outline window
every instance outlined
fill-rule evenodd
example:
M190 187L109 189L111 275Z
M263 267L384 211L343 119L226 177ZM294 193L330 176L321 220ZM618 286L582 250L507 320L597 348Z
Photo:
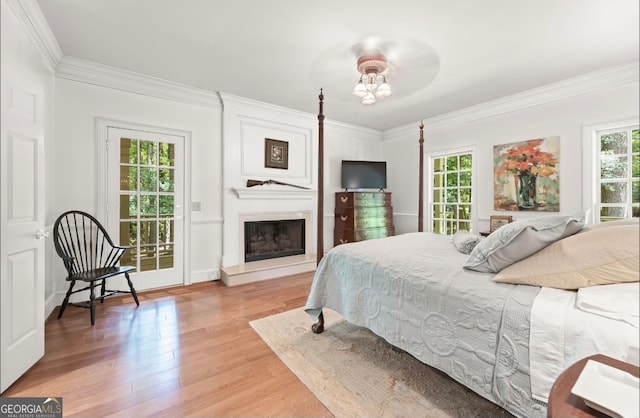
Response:
M620 219L627 219L640 216L640 132L637 125L620 128L596 131L597 143L597 185L597 219L602 222Z
M431 171L430 175L432 200L431 207L431 231L435 233L451 235L460 230L472 231L473 227L472 215L473 187L473 151L466 151L443 155L432 155L431 160Z

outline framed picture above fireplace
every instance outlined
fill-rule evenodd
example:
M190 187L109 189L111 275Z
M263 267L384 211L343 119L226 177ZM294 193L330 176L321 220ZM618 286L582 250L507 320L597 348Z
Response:
M288 169L288 142L269 138L265 138L265 167L270 168L284 169Z

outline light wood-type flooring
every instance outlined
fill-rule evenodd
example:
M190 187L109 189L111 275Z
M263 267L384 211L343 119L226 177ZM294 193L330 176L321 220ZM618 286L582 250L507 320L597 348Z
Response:
M100 417L113 415L126 417L159 416L173 417L190 416L217 417L246 416L256 417L333 416L279 359L249 325L248 321L303 306L311 283L312 272L229 288L219 281L139 293L140 305L137 309L131 297L113 297L97 307L96 326L90 326L89 310L70 306L59 321L57 308L45 324L46 354L40 361L8 389L1 396L62 396L64 416Z

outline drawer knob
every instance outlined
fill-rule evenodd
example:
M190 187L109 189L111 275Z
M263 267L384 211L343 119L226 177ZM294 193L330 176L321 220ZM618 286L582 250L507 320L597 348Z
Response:
M343 196L340 198L342 203L344 203L348 202L349 199L348 196Z
M340 219L344 222L345 221L348 219L348 215L341 215Z
M345 239L341 238L340 240L340 244L348 243L349 242Z

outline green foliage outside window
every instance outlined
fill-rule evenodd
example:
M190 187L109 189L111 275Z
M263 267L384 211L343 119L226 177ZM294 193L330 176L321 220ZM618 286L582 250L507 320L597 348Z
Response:
M471 230L471 226L472 168L472 154L460 154L444 157L433 158L433 204L431 208L432 212L432 232L451 235L459 230Z
M600 211L601 221L605 221L629 217L628 209L632 217L640 217L640 131L636 129L631 131L625 130L600 135L600 199L601 207Z

